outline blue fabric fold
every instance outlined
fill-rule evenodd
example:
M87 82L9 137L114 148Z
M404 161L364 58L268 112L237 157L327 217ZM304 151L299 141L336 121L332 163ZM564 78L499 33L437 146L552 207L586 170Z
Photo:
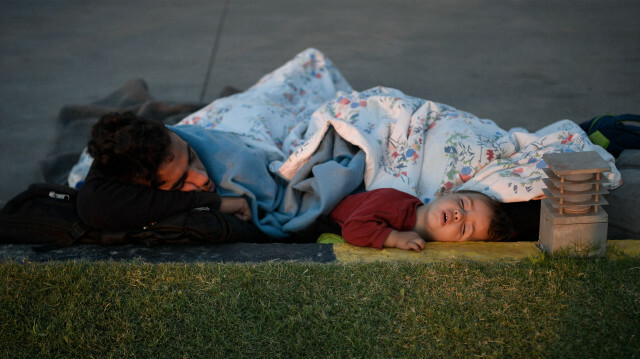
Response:
M363 152L340 137L332 130L328 131L318 149L308 162L299 170L290 182L269 171L269 164L264 152L248 145L237 135L191 125L180 125L169 128L194 148L221 196L241 196L247 199L251 208L253 222L266 234L272 237L281 238L289 236L292 232L301 231L313 223L320 215L327 214L345 197L360 187L364 177L365 157Z

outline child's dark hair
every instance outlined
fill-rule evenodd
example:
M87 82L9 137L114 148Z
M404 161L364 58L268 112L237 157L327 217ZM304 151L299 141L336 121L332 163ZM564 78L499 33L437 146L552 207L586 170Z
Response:
M154 183L156 174L159 167L169 154L168 150L171 140L168 130L162 122L155 121L140 117L131 112L123 113L110 113L103 116L92 128L90 141L88 143L88 152L93 157L97 167L106 175L118 180L129 183L150 185Z
M505 241L513 239L516 234L513 224L509 216L503 208L500 202L481 192L466 190L462 190L455 193L473 193L481 195L485 202L492 211L493 213L488 231L489 237L486 241Z

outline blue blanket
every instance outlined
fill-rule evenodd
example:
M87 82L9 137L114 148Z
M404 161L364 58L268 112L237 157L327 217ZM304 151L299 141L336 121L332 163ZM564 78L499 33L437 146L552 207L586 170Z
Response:
M269 163L264 151L255 148L238 139L237 135L192 125L178 125L170 129L191 145L198 155L216 185L220 194L224 196L244 196L250 204L254 223L266 234L273 237L286 237L291 232L302 230L312 223L318 216L328 213L344 197L358 188L363 181L363 174L365 163L365 156L362 151L346 142L333 131L328 131L314 156L299 170L291 181L286 181L268 170Z

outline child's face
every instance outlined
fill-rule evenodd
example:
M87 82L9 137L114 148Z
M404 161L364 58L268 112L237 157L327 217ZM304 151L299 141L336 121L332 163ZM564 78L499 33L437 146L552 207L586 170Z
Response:
M483 195L475 193L449 193L425 205L418 207L416 226L415 230L424 238L435 241L452 242L460 242L473 240L478 241L489 239L488 231L494 212L487 204Z

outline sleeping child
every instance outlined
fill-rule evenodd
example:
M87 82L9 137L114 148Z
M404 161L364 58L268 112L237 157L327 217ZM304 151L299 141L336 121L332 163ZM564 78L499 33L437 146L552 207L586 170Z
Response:
M423 249L426 241L445 241L449 242L476 241L499 241L509 239L515 234L508 216L497 201L479 192L465 191L450 193L424 204L417 198L409 194L390 188L383 188L348 196L330 213L329 218L342 227L342 235L345 241L354 245L380 248L389 247L419 251Z

